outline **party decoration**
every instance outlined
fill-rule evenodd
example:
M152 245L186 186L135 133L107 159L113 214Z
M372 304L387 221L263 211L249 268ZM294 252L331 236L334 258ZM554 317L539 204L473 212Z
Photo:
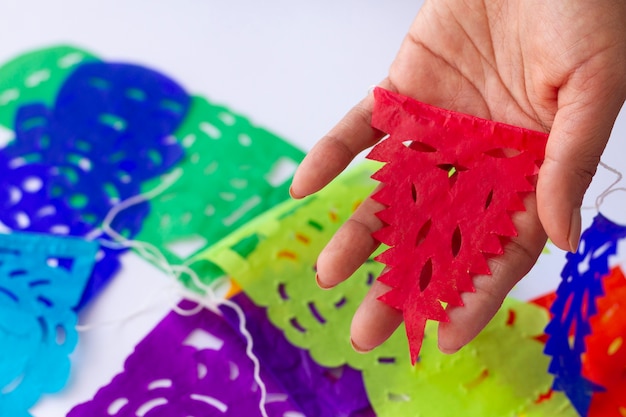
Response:
M219 315L207 309L202 309L194 314L170 313L144 340L137 345L135 351L126 361L124 371L116 376L109 384L98 391L93 400L79 405L69 412L68 417L113 417L148 416L152 417L221 416L262 416L260 407L265 407L268 416L303 416L263 367L260 376L268 392L267 402L260 406L261 391L254 377L254 364L246 354L246 341ZM184 300L179 306L183 311L192 309L194 304Z
M388 267L379 280L392 288L379 299L403 312L412 361L417 359L422 341L426 320L448 321L442 302L454 307L462 305L460 293L474 290L472 276L491 273L485 259L503 253L503 242L517 233L510 216L513 212L525 210L521 195L534 191L533 178L542 159L547 138L546 134L482 119L433 107L377 87L374 91L375 103L371 126L391 135L373 148L367 158L386 163L373 177L384 185L372 198L387 207L376 215L387 225L375 233L374 237L391 248L376 258Z
M360 372L346 365L333 368L324 367L316 363L306 350L297 347L288 342L283 332L272 324L268 319L265 309L257 306L242 292L232 298L244 311L247 321L246 326L254 341L254 351L261 363L283 388L290 398L302 411L306 417L332 417L336 416L357 417L371 417L375 415L370 405ZM235 329L238 325L238 319L230 308L222 308L223 315Z
M174 171L163 177L147 182L143 188L148 191L156 188L173 176L177 176L175 181L160 194L151 200L151 211L137 239L155 244L166 255L171 263L178 263L197 252L209 246L263 212L288 198L288 187L292 172L304 155L301 151L265 129L255 126L247 119L222 106L213 104L201 97L194 97L187 117L174 136L185 152L185 156Z
M443 355L437 347L435 326L428 326L423 349L415 366L411 366L405 355L408 345L402 330L396 332L384 344L365 355L354 352L349 344L349 326L356 308L381 270L381 265L370 260L345 282L330 290L321 290L314 284L315 257L331 236L374 187L367 177L377 164L367 163L345 173L319 193L302 201L292 201L281 204L191 260L200 263L210 260L236 281L255 304L266 307L270 321L284 332L290 342L308 351L316 362L325 367L343 369L347 366L362 371L366 391L377 416L416 415L456 416L460 414L477 415L550 415L571 417L575 414L564 395L557 393L550 394L551 378L545 371L549 359L542 354L543 344L537 340L548 319L545 309L510 300L482 335L456 355Z
M33 51L19 56L0 67L0 126L12 130L14 125L15 116L19 107L27 103L41 103L50 107L54 102L58 91L69 75L80 65L87 62L97 62L98 58L88 51L70 46L57 46Z
M622 417L626 408L626 347L623 342L626 334L626 278L620 267L614 267L607 277L603 277L604 295L597 298L597 305L598 313L589 319L592 332L585 340L587 349L583 359L583 374L587 379L605 387L604 391L594 393L591 401L588 416Z
M28 410L42 394L59 391L64 386L69 374L70 362L68 356L77 344L76 315L73 310L79 301L95 260L97 247L95 243L73 238L21 233L13 233L6 235L0 234L0 340L0 416L28 416Z
M554 316L544 331L548 336L545 352L552 357L549 370L555 376L553 389L564 391L581 416L587 415L593 392L603 390L603 387L587 379L582 373L582 354L586 351L585 339L591 332L589 319L597 313L596 299L603 294L602 279L609 271L609 257L616 253L617 242L626 236L626 227L615 224L599 213L595 218L591 226L583 232L577 253L567 253L567 262L561 274L562 280L556 292L557 296L550 310Z

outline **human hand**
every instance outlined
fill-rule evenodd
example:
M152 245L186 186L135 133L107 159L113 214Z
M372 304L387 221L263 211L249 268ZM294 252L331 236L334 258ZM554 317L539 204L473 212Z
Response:
M626 2L615 0L556 0L548 2L536 0L434 0L426 1L412 25L386 78L379 86L436 106L531 129L550 132L545 159L539 173L536 195L525 198L526 211L512 216L519 234L506 245L504 255L489 260L492 276L474 276L475 293L462 293L464 307L448 307L450 321L439 325L439 348L446 353L455 352L475 337L493 316L510 290L534 265L548 236L560 249L576 251L581 227L580 208L584 194L594 174L614 123L626 96ZM314 147L295 173L290 193L298 199L321 189L343 170L358 153L380 141L382 133L370 127L373 99L370 95L359 103ZM345 280L368 258L378 245L370 234L382 226L375 213L384 207L368 198L340 229L318 257L318 284L327 289ZM350 334L356 350L370 351L388 338L402 321L402 313L376 299L390 288L376 281L354 316Z

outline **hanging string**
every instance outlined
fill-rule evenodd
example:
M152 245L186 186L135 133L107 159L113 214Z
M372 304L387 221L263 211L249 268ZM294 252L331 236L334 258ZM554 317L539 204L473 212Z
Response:
M260 375L260 361L253 351L254 341L246 326L247 321L244 312L240 306L230 300L216 295L216 287L220 284L219 280L209 284L203 282L195 271L185 264L177 265L170 264L164 254L155 246L147 242L128 239L116 231L112 226L114 219L123 211L136 205L152 200L164 192L179 179L182 174L182 169L177 169L163 179L161 183L152 190L130 197L111 208L105 217L101 227L90 234L88 238L93 240L97 239L100 244L113 249L130 248L136 251L143 257L161 269L178 284L180 277L184 274L189 276L200 293L195 292L185 289L182 285L172 284L173 291L167 291L166 294L176 294L181 297L195 302L196 306L189 310L181 308L176 302L171 309L182 316L191 316L197 314L205 308L218 314L222 315L218 307L223 306L230 308L235 312L239 320L239 330L246 342L246 355L254 365L254 381L259 387L261 395L259 407L262 417L268 417L266 408L267 396L267 388ZM77 331L88 331L99 327L128 322L149 310L154 304L159 292L163 294L163 288L157 293L149 297L142 307L127 316L99 323L76 326ZM112 240L104 238L103 234L108 235Z

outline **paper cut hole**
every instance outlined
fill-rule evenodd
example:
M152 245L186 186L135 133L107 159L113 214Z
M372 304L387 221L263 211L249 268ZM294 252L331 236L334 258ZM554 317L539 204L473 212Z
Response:
M49 69L41 69L29 75L25 80L25 86L31 88L35 87L48 80L51 74Z
M62 57L57 61L57 65L61 68L68 68L79 63L80 62L84 59L84 55L82 53L78 52L72 52Z
M615 355L620 349L622 347L623 341L622 337L616 337L610 344L607 351L608 355L611 356Z
M432 277L432 261L430 258L425 264L420 274L419 282L420 292L424 292L428 286Z
M326 320L317 309L317 308L314 302L309 302L308 305L309 309L311 313L319 323L324 324L326 323Z
M181 114L183 111L183 106L179 103L175 101L165 99L167 100L161 100L160 102L160 106L161 108L176 114Z
M35 193L39 191L43 187L43 183L41 179L37 177L29 177L24 181L23 185L23 189L27 192L31 193Z
M198 350L203 350L207 349L214 350L219 350L223 347L224 341L205 331L201 329L196 329L184 340L183 345L188 346L194 347Z
M418 202L417 201L417 191L414 183L411 183L411 196L414 203Z
M9 290L3 287L0 287L0 293L3 294L7 295L10 298L15 302L17 302L19 301L17 295L12 292Z
M110 88L110 83L104 79L95 77L92 77L88 82L91 86L97 89L102 90L106 90Z
M185 259L194 254L201 249L206 246L207 240L202 236L195 234L190 236L183 239L171 242L166 244L165 247L167 250L174 254L181 259Z
M290 323L292 327L299 331L299 332L304 333L306 332L306 329L298 322L297 318L293 317L295 318L290 319Z
M375 279L375 277L373 273L369 272L368 273L367 285L370 286L372 285Z
M13 205L17 205L22 198L22 192L16 187L10 187L9 190L9 195L10 203Z
M378 357L378 362L382 364L392 364L396 363L396 358L392 357L380 357L379 359Z
M338 309L344 306L347 302L347 301L346 297L342 297L336 304L335 302L335 307Z
M126 130L127 125L126 121L122 118L116 115L108 113L104 113L99 116L98 121L102 124L111 128L119 132Z
M67 334L65 328L59 325L57 325L55 329L55 333L56 337L55 336L55 341L58 346L61 346L66 342L67 338Z
M221 137L221 133L219 129L217 127L210 123L206 122L201 122L199 125L199 129L209 137L212 139L218 139Z
M293 411L289 411L285 413L284 413L282 417L306 417L305 415L299 412Z
M452 236L452 240L451 244L452 250L452 256L456 258L460 251L462 242L462 238L461 233L460 226L457 226Z
M488 209L492 202L493 198L493 190L491 190L488 195L485 204L485 209Z
M50 232L53 234L62 235L68 235L70 231L69 226L67 225L55 225L50 228Z
M197 371L198 379L201 380L205 378L208 373L208 369L205 364L199 363L197 365Z
M387 394L388 400L391 402L406 402L410 401L410 397L408 395L404 394L399 394L391 392Z
M15 214L15 220L19 229L27 229L30 225L31 224L30 219L26 213L22 212L19 212Z
M160 379L158 380L153 381L147 386L148 390L153 390L161 388L169 388L173 386L172 380L168 379Z
M110 416L114 416L118 414L122 409L129 402L127 398L119 398L117 399L111 403L107 409L107 414Z
M135 88L130 88L126 90L125 95L129 98L136 101L145 101L146 97L146 93L143 91L139 89Z
M238 140L241 146L245 147L249 147L252 143L252 140L250 136L244 133L242 133L238 135Z
M584 275L590 268L590 262L592 257L592 253L589 253L579 262L578 267L578 272L580 276ZM570 276L572 275L568 276L568 282L571 282L572 276Z
M343 366L338 366L340 367L335 367L326 369L323 373L323 376L328 380L334 383L341 379L343 375L345 370Z
M266 174L265 178L268 183L273 186L276 187L280 186L292 177L297 167L297 163L291 159L285 157L281 157L273 166L270 172Z
M69 202L72 207L77 209L81 209L85 208L88 202L88 200L86 196L82 194L75 194L70 197L70 201Z
M17 389L21 384L24 378L24 374L21 374L9 383L3 387L0 391L0 394L5 395L9 394Z
M508 315L506 325L508 326L512 326L515 324L516 318L516 314L514 310L513 309L509 309L508 311Z
M411 145L410 143L410 148L412 149L420 152L431 153L437 152L437 149L434 147L425 143L417 141L412 141Z
M169 401L165 398L157 398L148 401L140 406L137 411L136 414L137 417L143 417L147 414L152 410L163 405L166 405Z
M49 299L46 297L40 295L40 296L37 297L37 301L38 301L43 304L47 307L51 307L53 306L53 302Z
M416 246L418 246L423 243L427 236L430 230L432 223L432 222L429 218L422 226L418 232L416 240Z
M253 209L262 202L261 196L255 195L247 200L231 214L223 219L223 224L228 227L232 226L235 223L239 220L246 214Z
M20 95L20 93L18 89L13 88L13 89L6 90L1 93L0 94L0 105L5 105L9 103L18 99Z
M284 402L288 400L289 398L287 394L279 393L268 393L266 397L266 403L268 404L278 402Z
M222 112L218 114L218 118L226 125L230 126L234 125L235 121L236 121L235 117L231 114L226 112Z
M217 409L222 413L226 413L228 406L224 403L212 397L207 396L198 394L191 394L190 397L193 400L203 402Z
M284 283L280 283L278 289L279 294L282 300L289 300L289 297L286 291L286 286Z
M229 362L229 377L231 381L232 381L236 380L239 376L240 373L239 368L234 362Z

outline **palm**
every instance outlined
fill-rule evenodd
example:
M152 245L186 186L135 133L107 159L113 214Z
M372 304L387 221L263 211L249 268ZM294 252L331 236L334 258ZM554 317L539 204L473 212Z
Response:
M507 248L503 256L491 260L492 277L475 277L476 293L463 294L465 307L449 310L450 322L440 327L440 345L444 351L454 351L472 339L495 313L509 290L525 275L535 262L545 242L546 232L557 245L565 249L574 249L580 230L579 215L574 214L590 181L613 124L626 95L626 82L622 79L626 69L626 3L610 0L550 1L529 0L484 2L480 0L438 0L426 2L413 24L382 86L433 105L511 124L551 133L546 152L546 160L539 176L537 199L531 195L525 202L528 211L513 216L520 234ZM372 103L369 97L358 105L314 148L296 173L292 189L298 195L308 195L322 187L343 169L356 153L380 140L380 134L369 127ZM319 281L325 286L332 286L346 279L377 247L370 234L381 226L374 213L381 208L368 199L331 241L318 260ZM384 340L401 321L401 314L376 300L387 288L377 282L356 314L352 328L353 342L364 349L373 348Z

